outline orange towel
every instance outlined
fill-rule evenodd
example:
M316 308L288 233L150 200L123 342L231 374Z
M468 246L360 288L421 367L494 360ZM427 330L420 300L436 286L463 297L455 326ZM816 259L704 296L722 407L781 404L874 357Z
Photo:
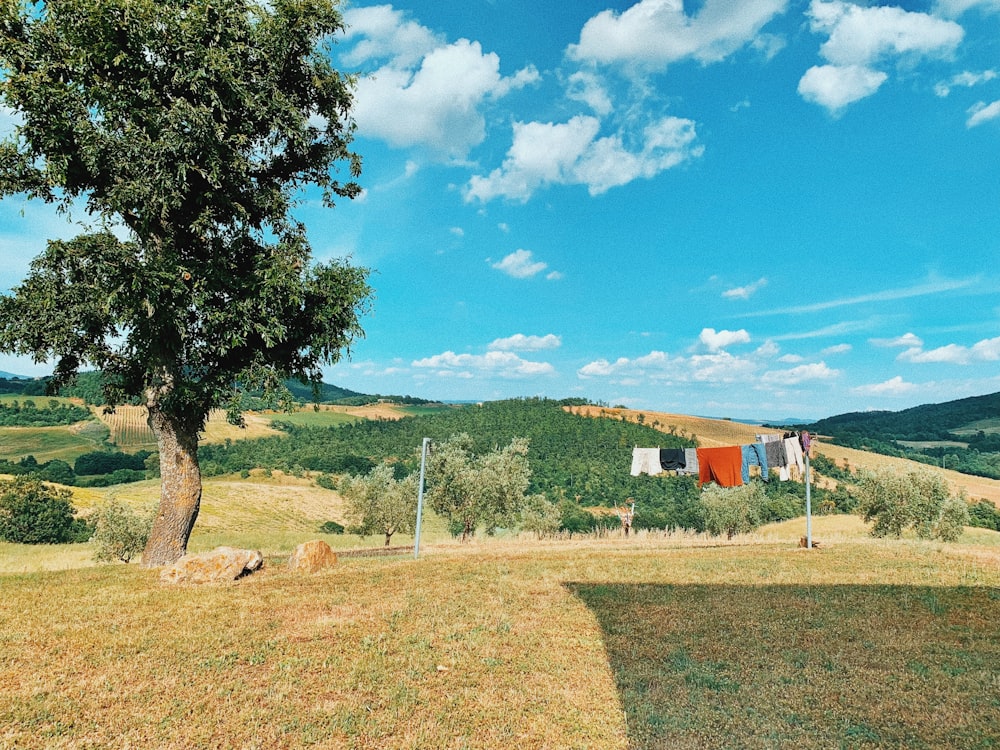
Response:
M697 448L697 454L699 465L699 488L704 482L713 481L721 487L735 487L743 484L741 473L742 461L742 451L740 446L728 446L715 448Z

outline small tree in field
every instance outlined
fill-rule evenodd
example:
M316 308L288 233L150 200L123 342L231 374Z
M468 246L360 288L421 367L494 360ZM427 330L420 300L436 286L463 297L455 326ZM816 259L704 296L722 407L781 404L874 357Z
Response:
M91 541L96 547L94 557L96 561L101 562L116 560L126 563L141 553L145 546L153 523L154 514L150 512L138 512L117 498L112 498L97 510L95 531Z
M748 533L760 527L764 517L764 508L766 500L763 484L757 481L753 481L748 484L730 488L724 488L714 484L707 485L701 494L700 500L705 530L714 535L726 534L727 538L731 539L737 534Z
M112 407L137 398L145 407L158 446L161 500L143 557L144 566L166 565L183 556L201 504L201 476L197 456L198 436L211 409L223 406L238 423L242 393L261 390L275 403L288 394L281 384L290 377L319 383L322 363L334 362L362 331L359 320L370 294L366 270L338 261L314 265L304 226L291 214L306 185L318 187L326 205L359 194L360 157L351 151L353 81L332 68L326 46L344 26L335 0L5 0L0 7L0 98L19 120L14 135L0 144L0 195L21 194L92 215L97 229L68 241L51 241L11 296L0 296L0 350L56 362L53 387L71 381L82 365L105 372L104 401ZM334 179L337 164L348 167L351 181Z
M522 531L534 533L539 540L556 534L561 527L562 516L559 506L549 500L542 493L528 496L521 511L520 527Z
M947 541L958 539L969 519L968 504L963 497L952 498L946 481L939 475L924 468L903 473L883 466L877 470L862 473L858 485L858 508L866 522L872 522L872 536L900 538L905 530L912 528L921 539L937 538Z
M453 436L443 443L434 446L427 467L428 503L438 513L448 518L454 528L460 529L463 542L473 535L477 527L484 526L488 534L498 528L515 525L525 501L525 494L531 477L527 457L528 443L526 439L516 438L504 448L480 454L476 453L473 439L465 433Z
M386 547L395 533L414 533L418 498L418 479L414 473L399 481L395 478L392 465L383 462L377 466L366 476L345 476L337 486L346 503L348 520L352 531L363 536L376 533L384 534Z

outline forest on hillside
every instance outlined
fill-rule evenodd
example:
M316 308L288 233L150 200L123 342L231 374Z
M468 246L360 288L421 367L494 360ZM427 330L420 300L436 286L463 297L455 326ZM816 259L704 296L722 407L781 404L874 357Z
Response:
M306 427L276 423L288 436L203 446L198 453L205 475L250 471L257 468L294 472L363 473L384 459L394 463L400 476L418 470L423 437L439 442L462 432L471 436L480 452L507 446L513 438L528 438L531 481L528 493L541 493L555 503L569 501L581 507L608 508L636 502L636 528L699 528L698 502L699 492L694 478L668 475L632 477L630 473L633 447L683 448L695 446L689 436L665 432L621 418L590 418L571 413L563 406L578 404L579 400L515 399L453 408L439 413L393 421L368 421L334 427ZM768 521L795 517L804 513L804 486L798 482L771 482L768 491Z
M802 427L828 437L838 445L902 457L955 470L969 474L1000 479L1000 392L935 404L923 405L896 412L880 411L847 413L826 418Z

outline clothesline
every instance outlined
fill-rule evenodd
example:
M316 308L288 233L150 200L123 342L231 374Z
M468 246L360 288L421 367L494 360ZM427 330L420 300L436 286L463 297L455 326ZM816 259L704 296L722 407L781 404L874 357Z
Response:
M710 481L724 487L733 487L748 483L751 475L750 466L757 466L763 481L769 481L771 468L778 469L779 481L791 480L791 469L796 468L800 477L805 472L804 459L811 446L811 435L804 431L800 433L758 434L756 443L708 448L633 448L631 476L643 474L656 475L672 471L679 475L694 475L698 477L698 486Z

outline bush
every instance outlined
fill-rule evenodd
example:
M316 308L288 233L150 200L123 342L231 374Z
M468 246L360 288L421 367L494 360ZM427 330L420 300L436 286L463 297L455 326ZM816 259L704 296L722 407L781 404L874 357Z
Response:
M913 529L921 539L937 538L947 541L955 541L961 534L962 527L969 522L968 504L963 497L952 498L945 480L938 474L922 469L912 470L904 474L888 468L862 473L858 486L858 508L866 522L873 522L872 535L878 537L890 536L899 538L906 529Z
M326 521L320 527L320 532L328 534L345 534L345 527L341 524L335 521Z
M768 509L763 483L757 481L753 481L748 484L730 488L724 488L714 484L707 485L702 492L701 499L702 514L705 530L714 535L726 534L729 539L738 534L753 531L764 522Z
M96 526L92 541L96 545L95 560L102 562L117 560L127 563L144 549L152 527L154 514L152 510L139 512L120 500L112 498L98 510L95 516Z
M969 525L976 527L988 529L996 531L1000 531L1000 510L993 503L982 499L969 506L969 510L970 518Z
M72 496L68 489L48 486L38 479L26 476L18 476L11 480L0 481L0 540L24 544L54 544L72 541L74 534L74 509L70 501Z

